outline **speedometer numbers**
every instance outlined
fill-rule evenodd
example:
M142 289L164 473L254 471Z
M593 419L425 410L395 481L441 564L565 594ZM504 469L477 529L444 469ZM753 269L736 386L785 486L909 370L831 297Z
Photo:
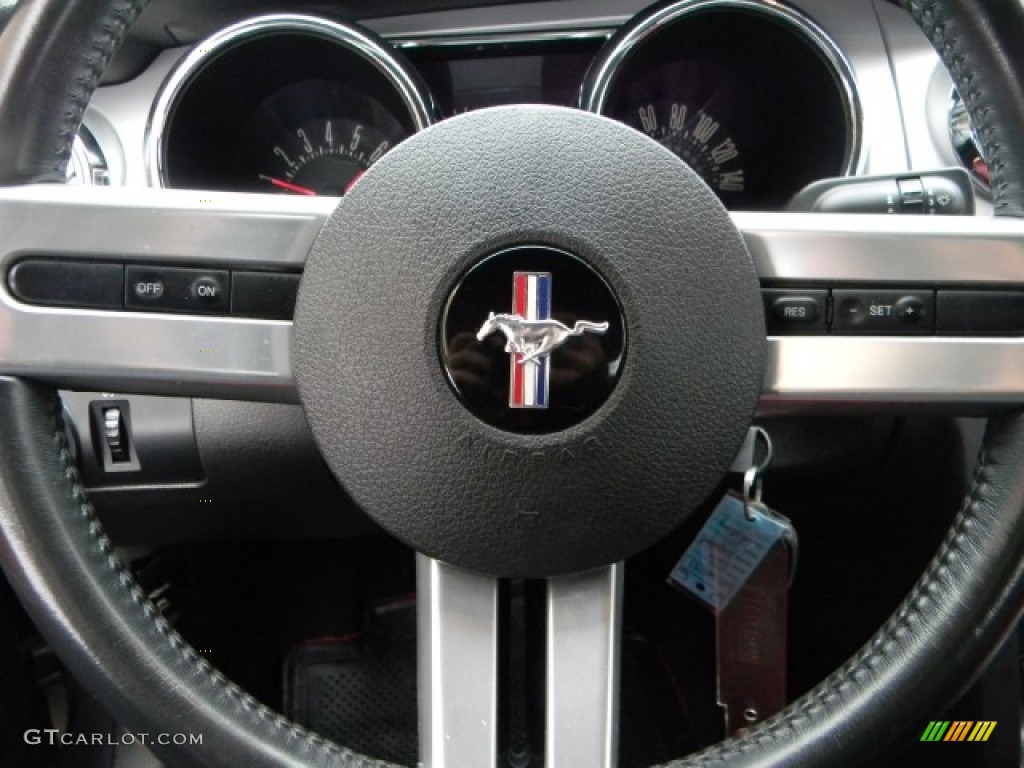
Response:
M744 193L747 186L740 149L730 134L710 112L681 102L650 102L637 105L633 125L681 158L699 174L709 186L721 195Z
M310 120L283 135L269 150L262 162L268 171L259 174L260 180L284 193L340 196L346 193L368 167L379 159L396 141L374 127L345 118Z

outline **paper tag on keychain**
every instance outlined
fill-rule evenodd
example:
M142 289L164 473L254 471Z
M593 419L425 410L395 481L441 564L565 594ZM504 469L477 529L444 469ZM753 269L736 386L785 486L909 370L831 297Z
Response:
M791 525L783 518L772 513L759 503L746 503L742 497L731 492L726 494L670 574L669 581L690 593L717 613L727 606L739 590L748 580L777 542L791 534Z

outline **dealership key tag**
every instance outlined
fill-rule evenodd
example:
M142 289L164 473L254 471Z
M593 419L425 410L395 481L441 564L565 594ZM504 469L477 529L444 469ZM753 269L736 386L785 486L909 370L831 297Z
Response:
M725 495L670 574L669 581L687 591L717 614L727 606L778 542L786 540L795 567L796 541L795 532L789 521L768 508L761 500L761 474L771 460L772 448L770 439L762 428L754 428L766 444L765 458L755 465L750 451L751 465L744 473L742 496L731 492Z
M727 493L670 574L670 582L684 589L717 613L726 607L776 544L789 536L792 528L783 518L770 512L761 502L748 503L739 494Z

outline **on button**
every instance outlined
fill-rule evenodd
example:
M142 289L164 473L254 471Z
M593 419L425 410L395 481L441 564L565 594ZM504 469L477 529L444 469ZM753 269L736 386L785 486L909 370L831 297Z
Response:
M223 285L221 281L209 276L203 276L193 280L190 291L193 297L198 301L205 304L221 304L223 297Z

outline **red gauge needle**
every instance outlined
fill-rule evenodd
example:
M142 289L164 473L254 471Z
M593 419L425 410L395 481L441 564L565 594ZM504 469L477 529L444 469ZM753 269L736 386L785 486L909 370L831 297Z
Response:
M361 179L365 172L361 170L349 181L344 190L344 194L348 194L355 184Z
M259 178L266 181L279 188L293 193L311 196L316 196L317 194L314 190L279 179L271 177L260 173Z

